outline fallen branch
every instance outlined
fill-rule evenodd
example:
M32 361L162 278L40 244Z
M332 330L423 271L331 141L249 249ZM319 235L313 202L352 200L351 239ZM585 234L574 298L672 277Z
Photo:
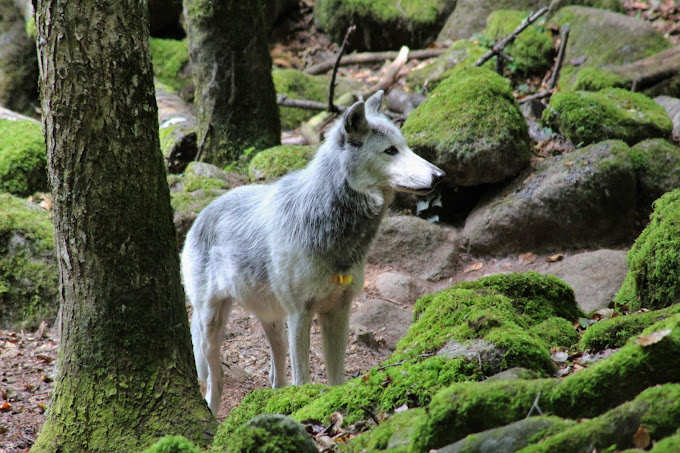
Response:
M547 89L523 98L518 101L518 104L523 104L534 100L546 98L552 95L562 67L568 39L570 31L570 27L566 26L562 29L560 45L555 63L552 72L552 74L546 85Z
M518 35L539 18L548 11L548 7L544 7L523 21L516 29L503 39L494 45L489 51L473 64L473 66L481 66L487 61L495 55L498 55L505 47L513 42L518 36Z
M335 83L337 73L340 63L343 54L345 49L350 35L356 29L356 25L351 25L347 30L342 43L337 57L334 65L333 70L331 77L329 89L328 104L328 111L337 114L338 110L333 101L334 97Z
M368 91L363 94L364 99L366 99L375 93L380 90L386 90L391 87L400 71L408 60L409 48L404 46L400 49L399 53L392 63L389 64L383 76L380 81L368 89Z
M281 94L277 94L277 103L279 106L321 111L326 111L328 106L323 103L313 101L296 99L290 99L286 96ZM384 111L383 113L394 120L405 120L406 116L390 111ZM343 113L347 108L346 106L339 105L335 106L337 110L336 113Z
M383 62L384 61L397 58L399 52L395 51L386 51L384 52L377 52L357 53L343 56L340 61L339 65L343 66L355 64ZM445 48L435 48L429 49L414 50L409 52L408 59L424 59L437 57L445 53L449 49ZM333 68L336 60L328 60L305 68L302 72L313 75L325 73Z

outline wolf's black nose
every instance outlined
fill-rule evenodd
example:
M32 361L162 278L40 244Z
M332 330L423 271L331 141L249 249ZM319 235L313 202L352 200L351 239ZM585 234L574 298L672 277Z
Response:
M433 180L432 184L435 185L442 181L446 175L444 171L437 169L438 170L434 171L432 176Z

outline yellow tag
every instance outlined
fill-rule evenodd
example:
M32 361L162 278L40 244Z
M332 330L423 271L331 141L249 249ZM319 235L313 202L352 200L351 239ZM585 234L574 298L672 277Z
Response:
M347 275L338 274L331 276L331 282L337 285L341 285L345 286L351 284L352 280L352 275Z

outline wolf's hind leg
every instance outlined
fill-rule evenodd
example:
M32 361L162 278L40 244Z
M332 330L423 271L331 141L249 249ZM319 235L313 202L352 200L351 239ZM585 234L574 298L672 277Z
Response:
M339 385L343 384L345 379L344 372L344 365L349 333L349 314L351 306L352 296L345 295L344 300L338 305L331 310L323 313L319 313L319 317L323 352L327 376L328 385Z
M220 405L223 386L223 372L221 363L220 350L224 337L225 326L232 306L232 300L228 298L226 299L215 299L211 300L208 306L198 312L202 331L202 352L207 362L208 372L206 399L212 412L216 416Z
M311 311L301 311L289 313L287 318L291 360L292 380L294 385L302 385L310 382L309 360L310 348L310 335L312 319L313 315Z
M269 322L260 320L266 337L270 346L270 358L271 362L270 369L270 381L273 388L279 388L288 385L286 374L286 358L288 347L286 335L285 319L281 319L273 322Z

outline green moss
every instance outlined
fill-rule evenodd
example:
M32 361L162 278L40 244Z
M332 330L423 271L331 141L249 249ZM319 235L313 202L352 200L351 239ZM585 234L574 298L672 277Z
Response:
M680 433L676 432L675 434L666 438L661 440L655 444L650 451L650 453L675 453L680 451ZM626 453L639 452L639 450L631 450L630 452L626 449Z
M542 25L544 21L539 20L539 22L525 29L513 43L508 46L504 50L513 60L509 65L510 69L524 75L543 74L552 63L553 44L550 36ZM519 26L529 15L527 11L509 10L498 10L491 13L487 19L484 34L495 41L503 39Z
M282 94L292 99L302 99L319 102L327 102L330 78L326 76L319 76L309 75L294 69L284 69L274 68L272 71L272 77L277 94ZM282 129L286 130L298 128L302 122L312 117L316 112L310 110L288 107L280 107L280 113Z
M456 287L470 289L492 289L510 298L519 314L526 315L534 322L540 322L555 316L564 318L573 321L584 315L575 300L573 290L565 283L557 277L550 275L545 275L531 271L523 273L499 274L481 278L475 281L459 283ZM413 313L417 313L418 307L416 306Z
M629 270L622 286L615 298L616 303L628 305L628 309L635 310L642 307L655 309L667 307L677 302L680 297L680 191L679 188L660 197L654 204L654 211L649 224L636 240L627 257Z
M354 438L350 441L348 450L351 451L371 453L377 451L382 451L386 450L397 453L406 451L415 425L425 416L425 408L415 408L399 413L394 414L367 433L361 435Z
M578 343L579 339L578 333L571 322L565 318L557 317L552 317L536 325L531 327L531 333L536 337L547 343L551 347L561 347L568 348Z
M47 169L47 161L45 144L40 123L28 120L18 120L0 119L0 191L4 191L21 196L29 196L36 192L48 190Z
M145 453L200 453L200 450L191 442L182 436L165 436L159 440L150 447L143 452Z
M303 386L292 386L276 389L263 389L253 391L244 398L240 405L232 410L227 418L219 427L214 440L214 446L228 445L230 435L239 427L254 417L261 414L291 414L300 408L307 405L321 394L328 391L329 387L319 384L308 384Z
M584 68L576 74L572 89L578 91L599 91L608 88L624 88L628 89L630 86L630 81L619 75L609 70L602 68L589 66Z
M226 442L214 443L213 450L228 453L251 453L260 452L283 453L314 453L318 451L313 441L302 425L295 421L282 415L261 415L236 429Z
M558 131L576 144L589 144L608 139L620 139L631 145L647 138L671 136L672 124L664 109L646 96L617 88L610 88L596 92L557 93L551 97L549 108L543 112L543 124Z
M536 453L540 452L553 453L570 453L576 451L610 451L620 446L632 445L633 437L641 425L645 428L653 440L657 440L674 432L680 422L680 405L675 403L680 395L680 384L666 384L659 387L653 387L645 390L632 401L623 404L593 419L587 420L566 429L536 444L520 450L521 453Z
M498 74L483 68L471 67L459 70L440 83L430 96L411 113L404 125L402 131L408 143L417 153L436 164L447 172L447 177L463 185L478 184L482 182L497 182L505 179L528 164L529 156L527 126L516 105L509 82Z
M485 383L461 383L453 385L435 395L427 409L427 417L416 427L411 445L411 451L425 451L455 442L471 433L505 425L525 417L539 395L537 403L545 413L572 418L592 418L629 400L643 390L657 384L675 381L680 370L680 363L667 359L680 353L680 315L675 315L646 329L643 333L648 334L665 329L671 329L671 333L656 344L646 347L630 342L617 353L588 368L561 380L543 379L528 381L497 381Z
M59 280L57 267L53 257L54 240L52 224L46 211L23 200L0 192L0 325L29 329L37 327L42 320L53 320L57 313Z
M150 38L150 50L155 77L164 84L172 88L169 92L181 92L190 82L190 78L181 75L189 60L188 44L186 39L180 40Z
M665 309L651 311L644 313L632 313L628 315L615 317L603 320L589 326L581 338L579 345L582 350L601 350L609 348L618 348L623 346L630 338L639 334L646 328L661 320L680 312L680 305L674 305Z
M419 90L426 86L429 91L434 90L439 84L443 80L452 75L455 71L463 68L470 67L487 52L486 48L480 46L476 41L470 40L459 40L454 42L446 52L431 63L421 68L409 72L407 76L406 82L409 89L414 91ZM482 67L493 70L494 64L492 60L488 60Z
M261 151L254 156L249 165L248 170L251 182L271 179L282 176L292 171L298 170L304 167L309 162L313 155L314 151L311 147L305 146L282 145Z
M638 143L631 148L631 154L640 161L637 165L639 189L642 202L646 205L651 206L652 202L665 193L680 186L680 148L663 139L649 139Z
M337 42L341 42L348 27L354 23L357 27L352 37L353 48L374 50L383 49L394 49L404 45L414 48L418 48L432 41L455 5L455 1L443 0L319 0L315 6L315 17L321 27Z
M37 36L37 31L36 26L35 19L32 15L26 22L26 33L31 39L35 40Z

